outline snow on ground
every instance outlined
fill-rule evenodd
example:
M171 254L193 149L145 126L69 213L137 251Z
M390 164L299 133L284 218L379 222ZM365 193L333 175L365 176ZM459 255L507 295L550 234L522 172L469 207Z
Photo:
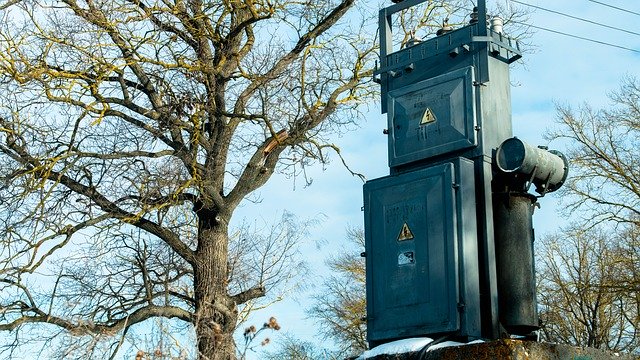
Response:
M414 338L404 339L380 345L370 350L365 351L362 355L355 360L363 360L373 358L380 355L393 355L406 353L417 352L433 342L434 340L430 338L423 337L419 338ZM476 340L468 343L463 343L452 341L446 341L435 344L429 347L427 351L430 351L442 348L458 346L481 343L484 341L480 340Z

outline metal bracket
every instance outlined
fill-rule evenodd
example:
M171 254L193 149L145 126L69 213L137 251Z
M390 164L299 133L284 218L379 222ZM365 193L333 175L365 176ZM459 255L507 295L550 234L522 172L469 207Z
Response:
M488 48L491 44L507 50L508 55L510 52L514 55L509 57L504 57L499 55L499 51L496 52L492 51L493 55L510 64L521 58L522 56L521 52L518 45L518 43L516 40L516 48L510 45L500 41L496 41L492 36L472 36L472 43L486 43ZM502 35L500 35L500 36L502 40Z

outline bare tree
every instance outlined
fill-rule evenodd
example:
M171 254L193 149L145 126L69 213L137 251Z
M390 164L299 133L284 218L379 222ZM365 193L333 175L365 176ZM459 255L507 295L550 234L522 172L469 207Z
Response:
M635 318L631 317L630 319L636 326L635 331L640 332L640 302L640 227L630 227L618 237L620 240L618 246L619 256L619 265L621 270L617 275L617 282L618 290L623 292L628 296L629 300L636 307L634 308Z
M345 356L340 356L338 353L332 352L326 349L320 348L318 344L306 341L302 341L290 335L285 335L278 344L274 344L278 347L276 350L264 353L263 358L267 360L279 360L283 359L292 360L314 360L318 359L329 360L343 360Z
M638 353L640 349L640 325L639 279L637 265L640 258L638 247L638 234L640 230L640 151L640 84L636 78L628 77L622 81L620 89L610 94L611 104L607 109L596 109L585 103L577 111L568 106L557 106L560 127L548 135L550 139L562 141L568 148L566 155L571 160L572 173L566 184L560 191L566 204L566 213L573 216L579 222L565 234L552 236L544 241L544 255L540 263L539 290L545 323L544 334L548 339L584 346L591 346Z
M347 246L343 246L339 255L332 256L327 262L327 267L332 273L323 282L314 298L314 304L309 311L309 315L315 319L320 333L327 339L333 340L340 347L336 352L344 357L356 355L367 349L366 329L365 260L359 255L364 249L364 230L352 228L347 231Z
M586 103L576 111L569 106L557 106L560 127L549 135L551 139L566 141L569 148L566 154L571 161L572 175L561 190L563 197L569 199L567 209L572 215L580 216L589 226L609 221L640 226L640 83L637 78L629 77L623 80L620 90L610 93L611 105L608 109L594 109Z
M26 1L3 8L0 50L1 102L0 126L2 193L2 277L1 330L14 331L16 342L34 324L49 324L84 342L75 347L87 357L100 355L92 344L115 335L125 336L130 327L157 316L180 320L193 325L200 359L235 359L233 335L239 316L239 306L262 296L291 264L285 261L291 253L278 241L259 242L247 237L232 241L228 224L236 207L278 171L295 172L294 165L326 160L327 152L336 149L325 137L354 121L352 110L371 96L370 78L375 49L353 0L317 2L278 1L85 1L67 0L57 3ZM115 354L121 342L114 336L108 353ZM352 8L352 21L343 20ZM295 240L290 230L282 236ZM244 260L259 254L251 264ZM50 338L59 331L48 330Z
M538 265L539 304L541 309L542 333L545 340L574 345L637 353L640 349L640 340L638 288L629 287L626 279L630 281L638 272L628 267L629 261L638 261L638 249L632 250L634 254L624 253L638 238L612 236L607 232L597 229L582 230L574 228L565 233L547 237L543 240Z

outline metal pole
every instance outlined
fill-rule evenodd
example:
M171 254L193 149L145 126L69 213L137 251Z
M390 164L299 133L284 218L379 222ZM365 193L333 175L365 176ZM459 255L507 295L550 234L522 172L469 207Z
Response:
M486 0L478 0L477 9L478 7L478 35L481 36L486 36L488 33L486 24L487 16Z

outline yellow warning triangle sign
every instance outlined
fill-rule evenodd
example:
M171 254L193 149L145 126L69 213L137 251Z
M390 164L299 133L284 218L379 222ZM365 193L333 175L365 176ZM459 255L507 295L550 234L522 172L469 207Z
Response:
M404 222L402 227L397 240L400 241L410 240L414 238L414 236L406 222Z
M429 108L427 108L423 114L422 119L421 117L420 125L424 125L429 123L437 121L437 119L435 115L431 109Z

